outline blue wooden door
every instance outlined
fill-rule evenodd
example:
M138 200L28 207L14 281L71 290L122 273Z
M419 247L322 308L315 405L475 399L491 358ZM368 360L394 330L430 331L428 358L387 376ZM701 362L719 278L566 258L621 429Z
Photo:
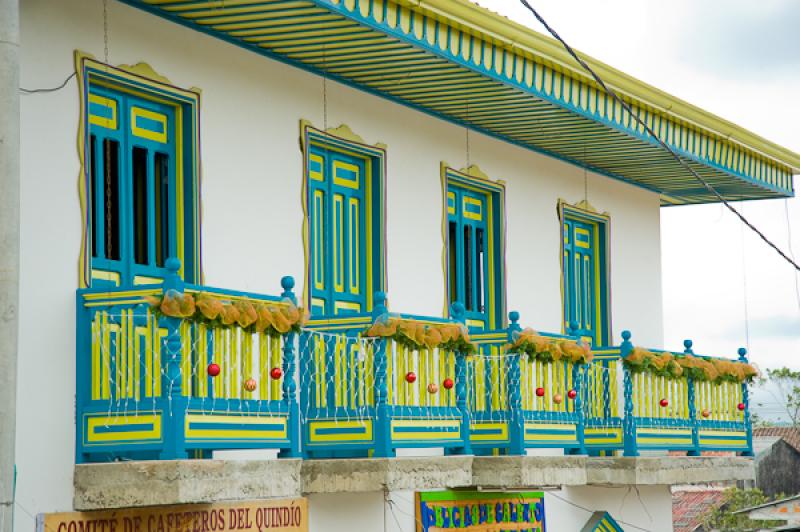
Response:
M311 289L311 312L316 315L344 315L366 312L369 286L370 265L367 261L369 176L365 159L311 144L308 158L309 264L309 274Z
M601 251L598 245L598 228L596 224L585 222L570 218L566 218L563 223L563 257L562 261L564 290L564 325L566 331L571 321L577 323L580 334L594 338L595 344L601 340L601 318L602 308L599 288L600 276L599 264Z
M103 87L91 85L88 99L89 136L87 146L89 173L90 232L92 265L92 285L126 285L156 283L164 279L166 258L178 255L177 229L179 201L176 177L176 138L175 107Z
M490 262L493 256L489 246L490 199L488 195L475 190L450 184L447 191L448 286L450 303L459 301L465 306L467 323L470 327L483 328L489 327L489 308L488 285Z

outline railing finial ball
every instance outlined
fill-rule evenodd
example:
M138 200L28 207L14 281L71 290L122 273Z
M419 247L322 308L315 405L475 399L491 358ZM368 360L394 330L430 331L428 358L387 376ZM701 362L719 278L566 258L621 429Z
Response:
M743 347L740 347L737 352L741 360L742 359L746 359L747 351L747 349Z
M451 312L452 316L455 320L460 321L464 318L466 309L462 303L458 301L451 303Z
M691 349L693 345L693 341L690 339L685 339L683 342L684 347L687 349Z
M291 291L295 286L295 280L293 276L282 276L280 283L282 288L286 291Z
M168 271L173 274L177 274L181 267L181 260L176 257L170 257L165 261L165 266Z
M520 313L517 311L512 311L510 312L509 313L509 319L511 322L516 324L519 321L520 317Z
M623 330L621 334L624 341L629 341L632 336L631 332L627 330Z

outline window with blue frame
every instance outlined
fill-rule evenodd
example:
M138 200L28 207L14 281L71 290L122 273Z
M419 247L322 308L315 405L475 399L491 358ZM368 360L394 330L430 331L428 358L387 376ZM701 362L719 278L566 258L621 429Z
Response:
M562 245L563 321L565 331L573 321L577 326L580 335L592 338L594 345L607 345L610 339L610 324L608 306L608 258L607 254L609 217L589 210L573 207L561 202L559 210L563 236Z
M158 283L164 279L166 259L174 256L182 259L184 277L192 283L198 278L196 178L193 143L193 130L196 108L190 99L175 97L155 84L151 87L129 75L109 67L100 72L87 68L85 165L88 212L87 237L91 286L113 285L118 286Z
M306 207L308 226L308 280L311 314L331 316L361 314L371 311L373 291L384 287L382 200L383 150L352 142L306 127L304 131L306 151Z
M481 174L476 176L445 167L443 179L445 184L446 210L447 283L448 303L461 302L466 310L467 326L478 329L489 329L502 326L505 300L504 291L504 189L502 185L491 181Z

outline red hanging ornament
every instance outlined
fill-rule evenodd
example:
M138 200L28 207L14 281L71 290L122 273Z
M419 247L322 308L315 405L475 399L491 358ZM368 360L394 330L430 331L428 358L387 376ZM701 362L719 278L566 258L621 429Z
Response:
M703 409L701 413L701 415L705 418L709 417L711 413L709 409Z
M573 389L570 389L567 394L568 398L571 399L575 399L577 396L577 391Z
M257 387L257 383L254 378L250 378L245 381L243 386L246 391L251 392L255 391Z
M215 363L210 363L207 367L207 374L212 377L215 377L219 375L221 371L221 369L219 365Z
M406 382L410 384L415 382L417 379L417 375L413 372L408 372L405 376L405 378Z
M272 379L276 380L280 379L283 375L283 370L279 367L273 367L270 372L270 375Z
M563 396L560 394L555 394L553 397L553 402L556 404L561 404L563 400Z
M667 399L665 398L664 398L660 400L659 403L661 407L667 407L669 403Z
M743 403L739 403L737 406L738 410L740 411L744 411L745 409L745 404Z
M545 389L542 387L538 387L535 392L537 397L543 397L545 394Z
M435 383L431 383L427 385L427 390L430 394L434 394L438 392L439 388L437 384Z
M454 386L454 382L451 378L447 378L443 381L442 385L445 389L449 390L453 388Z

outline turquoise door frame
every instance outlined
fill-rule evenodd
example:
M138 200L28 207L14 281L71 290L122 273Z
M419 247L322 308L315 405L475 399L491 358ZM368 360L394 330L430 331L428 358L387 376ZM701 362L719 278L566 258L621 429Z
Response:
M368 312L369 291L373 261L369 261L368 230L371 216L370 201L371 175L368 169L370 163L368 159L316 144L310 144L307 164L309 229L309 273L312 315L344 315Z
M92 279L93 287L105 284L126 286L163 280L167 272L165 265L167 257L177 256L177 203L183 199L177 198L176 165L176 107L97 85L89 84L89 140L87 144L90 182L91 268L106 273L103 277ZM186 230L187 238L193 233Z
M465 316L469 326L481 329L490 327L491 288L488 281L489 277L490 261L494 260L492 251L489 247L489 218L492 214L490 207L491 198L489 194L463 187L449 182L447 190L447 227L449 282L448 286L450 302L461 302L466 309Z
M461 302L466 309L464 318L467 325L473 330L485 330L505 327L505 185L501 182L492 180L475 165L463 170L456 170L442 163L442 179L444 200L443 229L445 246L446 300L448 312L454 302Z
M563 324L564 330L569 329L572 323L577 324L578 335L592 338L594 345L606 345L610 341L608 299L607 251L607 218L602 219L589 213L583 214L579 210L566 209L562 211L562 246Z

